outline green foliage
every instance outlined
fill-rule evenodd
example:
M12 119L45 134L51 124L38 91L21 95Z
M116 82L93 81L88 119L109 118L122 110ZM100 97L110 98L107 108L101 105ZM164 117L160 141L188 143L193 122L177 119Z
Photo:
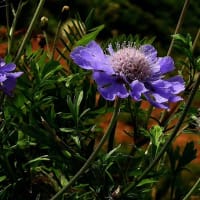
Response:
M80 173L74 182L61 195L58 199L78 200L127 199L152 199L152 188L158 191L155 198L159 199L159 185L162 191L172 190L171 198L185 195L191 185L183 186L179 183L181 174L197 156L197 151L193 142L188 142L183 150L170 148L171 141L157 162L149 170L149 167L159 155L173 132L174 127L167 128L174 120L179 119L185 107L184 103L177 105L176 109L163 113L160 118L151 114L155 111L153 107L142 108L143 100L135 102L130 99L122 100L120 106L120 114L117 119L119 123L115 123L108 140L111 145L105 143L95 156L90 160L91 156L96 150L101 138L106 135L104 130L113 122L107 122L107 115L114 112L115 103L106 101L101 97L99 97L95 83L91 79L91 72L86 72L71 62L69 55L74 47L86 44L106 31L112 31L116 25L123 26L125 34L120 34L122 30L118 32L116 37L109 39L101 37L104 50L111 43L115 49L120 42L130 42L136 46L142 44L154 42L153 27L158 30L159 38L163 37L162 33L168 29L166 25L171 24L174 19L170 18L164 23L158 16L169 17L169 12L162 12L167 8L157 9L157 1L139 3L143 9L129 1L95 1L91 4L98 5L96 9L92 9L84 22L78 14L68 20L72 23L63 28L64 36L58 35L54 41L62 44L58 47L56 42L52 48L33 51L31 44L27 42L21 53L21 57L17 63L17 68L25 73L17 81L17 86L12 97L8 97L1 93L0 101L0 199L17 200L45 200L50 199L70 183L84 164L90 161L86 169ZM194 43L191 35L177 34L173 36L178 57L179 73L183 75L186 81L186 90L183 97L188 100L188 94L194 85L200 66L200 60L194 51ZM184 124L183 131L190 131L189 119L194 119L198 122L199 118L197 108L189 108ZM5 57L6 62L10 62L14 60L18 49L13 48ZM93 26L93 21L95 17L100 21L104 20L109 16L108 21L104 21L107 26L103 25ZM161 3L171 9L175 2L166 0ZM120 135L129 135L129 141L119 145L123 139ZM148 23L138 24L141 14L144 14L142 19ZM145 31L148 24L151 28L147 36ZM153 121L155 125L151 129L147 128ZM195 131L199 129L199 123L195 123ZM133 130L124 130L128 124ZM126 28L128 23L134 30ZM55 57L55 48L59 55ZM122 129L118 129L121 123L123 125ZM84 1L85 5L92 2ZM155 10L155 16L150 10ZM63 67L63 61L68 65ZM12 6L13 12L15 8L11 1ZM104 8L104 12L99 11ZM40 31L36 26L36 31Z
M169 151L169 155L172 171L173 169L174 173L180 173L190 162L196 158L196 155L197 151L194 147L194 142L188 142L185 147L182 153L180 152L180 148L178 147L173 151Z
M163 133L163 129L159 126L153 126L155 127L151 128L149 133L151 144L152 142L152 153L153 155L157 155L158 152L160 148L165 142L164 134Z
M185 35L177 34L173 36L175 43L175 45L174 46L178 53L180 54L179 59L177 62L178 66L179 64L180 72L184 75L186 83L187 88L190 88L192 83L193 83L195 77L194 77L197 71L198 73L199 69L199 57L197 57L195 56L194 47L194 43L190 34ZM195 45L197 45L196 43Z
M77 41L75 45L76 46L82 46L88 44L90 41L95 40L100 31L104 28L104 25L101 25L91 30L91 33L86 34L83 38L80 39L82 40Z

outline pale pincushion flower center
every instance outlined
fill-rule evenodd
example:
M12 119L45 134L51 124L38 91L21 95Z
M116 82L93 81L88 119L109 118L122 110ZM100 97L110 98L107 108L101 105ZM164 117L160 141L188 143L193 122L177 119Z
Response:
M120 49L112 54L111 57L111 63L114 70L117 75L124 77L129 81L140 80L138 81L143 81L150 77L151 73L150 65L149 64L147 59L144 54L137 49L132 47L125 47L121 49Z

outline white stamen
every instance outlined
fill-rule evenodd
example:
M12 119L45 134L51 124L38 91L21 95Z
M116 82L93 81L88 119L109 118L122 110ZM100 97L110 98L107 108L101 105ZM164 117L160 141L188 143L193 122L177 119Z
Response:
M150 65L147 59L144 54L137 49L137 48L132 46L132 42L127 45L127 43L125 42L120 45L116 43L117 51L112 54L111 57L111 63L114 70L119 76L124 76L129 82L136 80L143 81L149 77L151 76L151 70Z

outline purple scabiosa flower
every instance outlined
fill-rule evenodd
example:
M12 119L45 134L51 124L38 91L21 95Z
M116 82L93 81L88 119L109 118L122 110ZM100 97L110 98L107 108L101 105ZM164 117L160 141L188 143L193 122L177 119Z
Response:
M98 86L98 90L105 99L112 101L117 97L121 98L125 98L130 95L134 100L139 101L143 96L154 106L159 108L168 109L168 102L176 102L182 100L182 98L176 95L184 90L184 82L181 76L175 76L168 79L164 79L164 74L174 70L174 62L172 58L168 56L158 58L156 49L151 45L148 44L137 47L130 43L117 44L117 50L114 50L111 44L107 47L107 53L104 53L100 46L95 41L91 41L87 46L80 46L75 48L71 53L71 57L77 65L84 69L91 70L93 71L93 77Z
M6 64L4 60L1 57L0 60L0 90L3 90L7 95L11 96L12 94L12 92L16 85L16 78L17 78L23 74L23 72L12 72L16 67L17 66L13 63Z

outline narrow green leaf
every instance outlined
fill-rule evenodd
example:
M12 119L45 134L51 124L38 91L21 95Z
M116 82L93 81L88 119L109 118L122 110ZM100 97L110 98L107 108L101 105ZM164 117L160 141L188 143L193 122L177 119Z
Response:
M156 180L152 179L144 179L139 183L137 185L138 187L141 186L148 184L151 184L157 182Z
M60 131L67 133L71 133L75 131L75 129L69 128L60 128Z
M104 27L104 25L101 25L91 30L92 32L87 34L83 36L83 38L76 42L75 45L76 46L82 46L88 44L90 41L95 40L100 31L102 31Z
M44 155L39 157L38 157L29 161L25 164L25 166L28 165L30 165L37 162L44 161L49 161L50 159L49 160L48 155Z
M2 182L8 178L4 175L2 176L0 176L0 182Z
M90 26L92 19L93 18L95 9L94 8L92 9L91 10L86 18L85 22L85 26L88 28L90 28Z
M78 96L76 103L76 106L79 111L79 109L80 105L83 99L83 91L81 91Z
M118 146L113 149L108 153L106 155L104 159L105 161L109 159L113 154L121 148L121 147L120 143Z

